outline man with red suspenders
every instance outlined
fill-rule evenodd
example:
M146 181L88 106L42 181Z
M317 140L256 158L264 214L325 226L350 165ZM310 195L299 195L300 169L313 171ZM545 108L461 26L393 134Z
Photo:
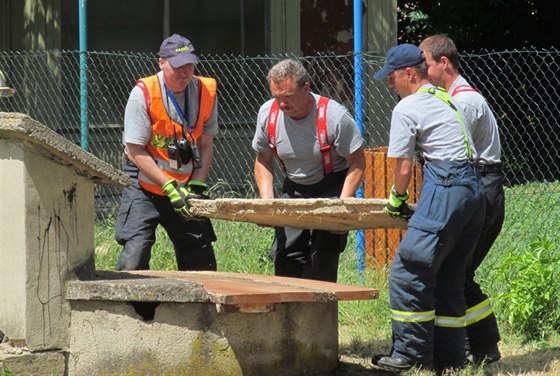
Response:
M432 83L445 89L460 104L465 115L465 123L469 127L477 153L478 166L483 184L486 198L486 210L484 226L470 264L467 268L465 288L465 297L467 305L466 327L467 331L467 341L466 345L467 359L478 364L482 362L487 364L498 361L501 357L498 345L500 337L496 319L488 298L474 279L475 272L484 259L501 230L505 214L503 182L504 177L502 169L500 139L496 120L484 97L467 82L458 72L458 53L454 42L445 35L434 35L425 39L420 45L428 65L428 76Z
M133 184L123 190L115 231L116 241L124 246L115 269L122 270L148 269L157 226L162 225L173 242L178 270L216 270L216 262L212 243L216 238L210 220L201 218L194 218L190 215L188 200L192 198L208 198L205 183L213 156L213 139L218 130L217 113L216 80L193 75L198 60L191 42L182 36L175 34L163 40L159 52L160 73L140 79L131 92L125 111L123 140L126 154L124 170L134 180Z
M292 59L285 59L271 68L267 77L273 98L262 105L258 113L256 130L251 147L257 152L254 170L255 178L261 199L274 199L273 170L273 161L275 157L280 161L285 175L280 198L346 198L353 197L360 184L365 166L363 146L364 141L357 126L345 107L333 100L315 94L310 91L310 81L308 73L300 62ZM348 234L317 230L286 228L275 228L275 236L271 251L276 275L336 282L339 258L346 245Z

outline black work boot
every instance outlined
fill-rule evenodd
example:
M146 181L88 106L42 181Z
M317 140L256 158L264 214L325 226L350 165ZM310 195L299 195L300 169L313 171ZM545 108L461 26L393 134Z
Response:
M396 356L378 354L372 357L372 363L376 366L386 371L392 372L396 374L407 371L414 367L418 367L424 369L429 370L432 368L425 365L419 364L421 363L412 362Z
M471 349L466 351L466 357L467 361L475 365L495 363L501 359L501 354L497 344L495 344L481 351Z

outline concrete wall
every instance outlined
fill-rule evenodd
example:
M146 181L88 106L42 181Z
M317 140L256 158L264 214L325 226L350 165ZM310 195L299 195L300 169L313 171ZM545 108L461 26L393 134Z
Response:
M26 346L32 350L68 348L69 306L64 297L65 281L79 274L94 273L94 182L121 187L130 183L130 179L109 165L32 119L22 114L0 112L0 329L12 342Z
M135 310L131 303L102 301L71 301L72 311L70 353L68 363L68 376L89 375L143 375L234 376L301 375L305 369L306 374L328 375L337 367L338 347L337 302L290 303L276 304L271 311L261 313L217 312L215 303L159 303L152 320L144 320Z
M94 225L93 184L85 178L76 175L73 171L14 141L0 139L0 176L2 182L0 192L0 293L2 304L0 308L0 327L11 340L25 339L28 347L36 349L65 347L68 341L66 337L69 320L69 308L63 297L63 283L68 273L90 263L93 269L94 238L92 229Z

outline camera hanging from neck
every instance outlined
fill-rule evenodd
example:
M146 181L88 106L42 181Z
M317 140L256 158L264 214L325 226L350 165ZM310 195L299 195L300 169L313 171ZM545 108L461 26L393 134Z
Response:
M192 160L193 165L193 169L202 167L202 163L199 150L195 139L192 135L192 129L189 125L189 123L188 89L185 90L185 104L184 102L185 115L176 100L175 96L165 84L167 99L170 99L175 109L181 120L181 130L182 138L178 141L175 132L173 132L175 140L175 146L178 150L178 156L176 165L180 168L180 162L187 164ZM191 135L190 139L186 136L185 129Z

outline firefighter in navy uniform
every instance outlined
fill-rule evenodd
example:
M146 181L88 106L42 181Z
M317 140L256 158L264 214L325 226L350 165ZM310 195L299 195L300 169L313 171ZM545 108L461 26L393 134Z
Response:
M208 198L206 182L213 154L213 139L218 130L217 114L216 81L210 78L194 76L195 63L199 62L191 42L182 36L175 34L163 40L159 52L160 72L152 76L140 79L131 92L125 111L123 142L127 156L124 167L125 172L134 179L134 183L123 190L116 226L116 239L123 247L116 269L121 270L148 269L157 226L161 224L169 235L174 247L179 270L216 270L216 262L212 243L216 239L210 220L191 216L188 202L189 198Z
M395 373L406 371L414 366L440 370L461 368L465 362L465 299L463 294L466 268L475 247L473 240L479 237L483 225L485 204L482 184L473 160L475 156L470 135L464 124L457 103L445 92L429 83L427 76L427 66L420 48L410 44L402 44L390 49L384 67L374 75L377 80L389 76L389 85L402 99L395 107L392 114L388 156L396 159L394 182L385 212L392 216L408 220L408 229L399 246L390 269L389 288L393 338L393 346L389 355L375 355L372 360L376 366ZM423 168L423 183L419 202L413 215L406 202L408 195L407 189L412 173L412 162L416 149L421 152L425 160Z

